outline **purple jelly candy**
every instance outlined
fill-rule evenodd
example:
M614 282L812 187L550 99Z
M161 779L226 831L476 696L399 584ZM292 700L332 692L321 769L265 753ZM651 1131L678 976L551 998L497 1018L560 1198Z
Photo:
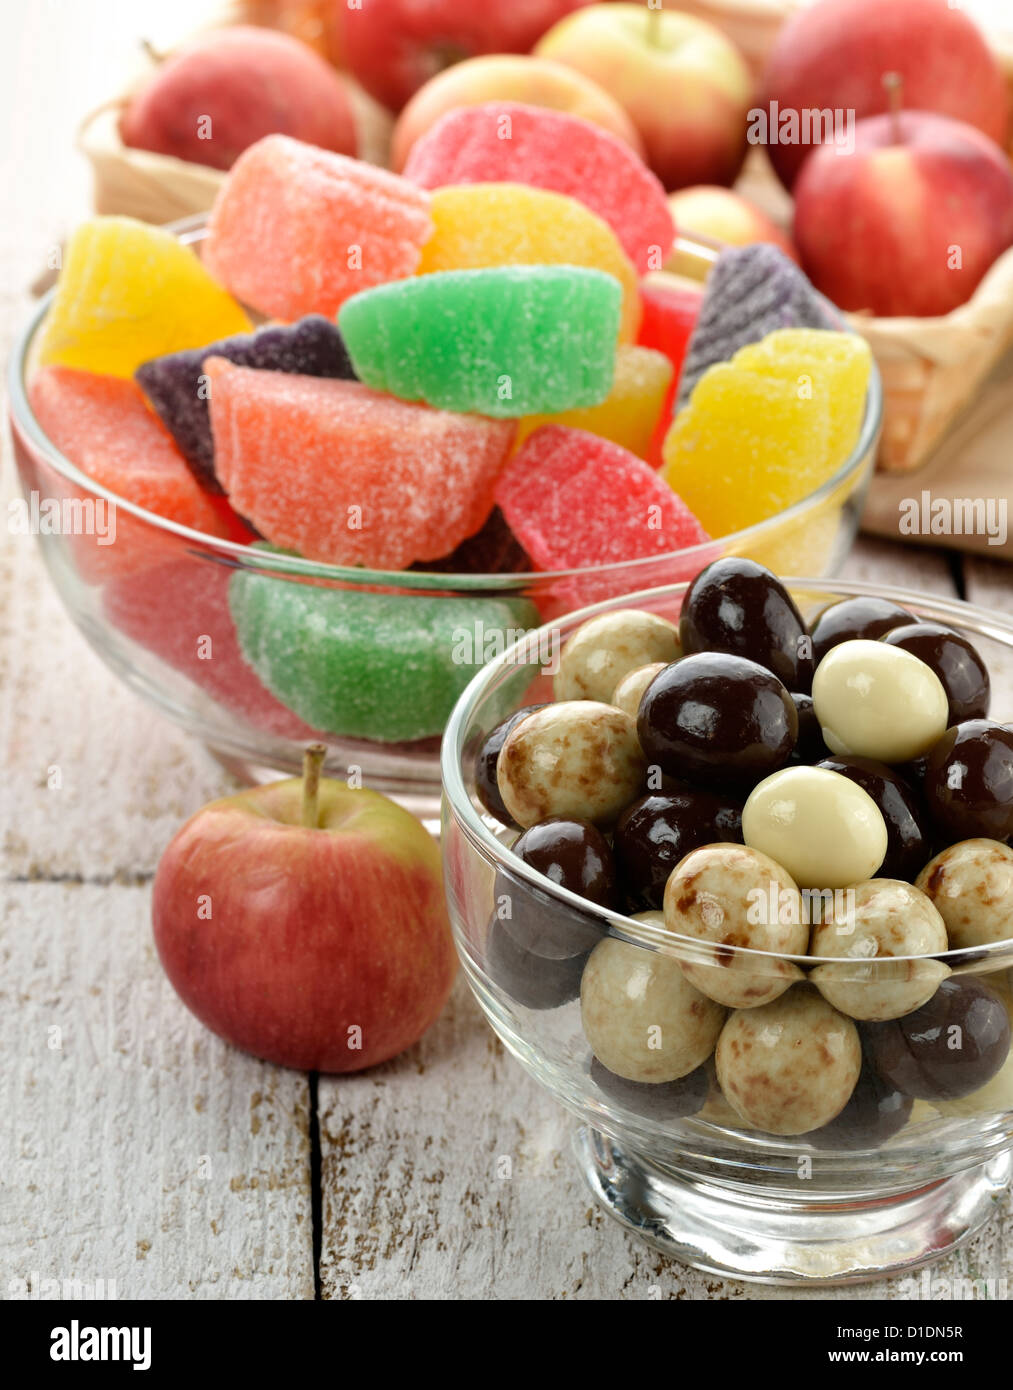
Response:
M234 364L250 368L349 380L356 378L341 335L334 323L321 315L309 315L290 325L268 325L251 334L236 335L209 345L165 355L142 364L135 373L136 379L183 454L197 481L208 491L220 494L224 492L213 471L213 444L206 390L201 390L203 361L211 355L224 357Z
M842 318L826 298L818 293L798 266L778 248L766 242L722 250L709 274L699 316L688 343L686 355L680 374L677 409L683 409L702 374L715 363L730 360L739 349L783 328L843 329Z
M410 569L427 572L479 574L493 574L527 572L533 568L532 562L513 533L499 508L495 506L480 530L464 540L448 555L438 560L413 564Z

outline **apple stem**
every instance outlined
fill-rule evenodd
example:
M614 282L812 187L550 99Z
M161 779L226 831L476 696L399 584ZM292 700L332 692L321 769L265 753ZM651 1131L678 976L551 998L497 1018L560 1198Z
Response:
M321 767L326 755L326 747L322 744L309 745L304 751L303 760L303 777L301 822L303 827L315 829L319 827L318 793Z
M891 71L884 74L882 78L882 84L888 95L888 111L890 116L894 143L899 144L903 143L900 122L900 116L902 108L903 88L903 79L902 74L896 71Z
M652 0L648 0L647 7L647 27L646 36L648 45L654 47L660 46L661 13L661 7Z
M165 55L157 50L148 38L142 38L140 41L142 48L150 61L156 65L160 65L164 60Z

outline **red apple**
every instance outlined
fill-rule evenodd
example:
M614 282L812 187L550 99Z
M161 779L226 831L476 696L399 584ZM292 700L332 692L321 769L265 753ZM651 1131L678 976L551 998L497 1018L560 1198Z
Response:
M702 183L731 184L740 169L746 150L746 122L754 86L746 63L732 43L712 24L681 12L648 9L638 3L588 5L561 21L537 43L535 54L568 65L598 83L624 107L643 140L648 164L669 189Z
M207 1027L237 1047L278 1065L336 1073L357 1071L389 1059L414 1043L440 1014L455 975L456 959L445 906L438 846L415 818L380 794L330 779L315 785L322 749L308 753L306 777L254 788L207 805L182 827L163 854L155 877L152 908L155 944L165 971L184 1003Z
M798 255L787 234L764 213L738 194L721 186L699 185L686 188L670 195L668 201L679 232L701 235L719 243L738 246L761 242L774 244L797 263Z
M795 240L805 270L817 287L842 309L885 315L944 315L968 299L995 258L1013 243L1013 172L998 145L971 126L933 113L907 111L868 118L856 124L854 152L846 153L827 145L814 152L803 168L796 185Z
M354 155L357 143L354 111L343 80L324 59L302 42L286 34L250 26L236 26L202 36L163 62L131 99L121 116L120 133L125 145L228 170L242 151L269 133L282 133L333 151Z
M584 4L588 0L513 0L499 5L475 4L470 0L378 0L365 0L353 7L344 0L334 0L333 23L336 45L350 71L371 95L394 111L399 111L418 89L446 67L472 56L500 53L528 53L538 38L562 17Z
M903 79L906 107L942 113L971 124L1001 144L1005 144L1008 120L1008 99L1003 73L979 29L959 7L944 0L823 0L795 14L781 29L768 60L762 86L761 108L769 113L773 101L779 112L813 110L853 112L852 121L888 111L888 99L881 82L884 72L897 71ZM813 144L768 143L770 159L785 186L791 188L799 170L814 148Z
M412 145L444 114L459 107L499 100L520 102L557 110L600 126L642 154L642 142L631 120L619 103L598 85L564 65L530 56L504 54L474 58L453 66L427 82L406 105L395 126L391 144L391 165L396 171L403 168Z

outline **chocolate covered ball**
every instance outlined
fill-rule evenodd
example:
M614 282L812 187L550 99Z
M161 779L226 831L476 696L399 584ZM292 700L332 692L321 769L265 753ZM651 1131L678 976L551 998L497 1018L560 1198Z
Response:
M903 649L875 641L851 640L834 646L817 666L812 688L814 707L830 752L868 757L887 763L902 763L927 752L943 734L947 726L948 698L938 677L925 663Z
M614 827L613 844L616 859L629 900L638 909L662 909L665 886L673 869L690 851L714 841L741 841L741 803L699 789L675 785L666 793L650 793L634 802L623 811Z
M611 1072L596 1058L592 1058L590 1069L591 1080L609 1099L646 1118L662 1122L698 1114L706 1102L709 1089L709 1078L706 1066L702 1065L686 1075L673 1081L652 1084L627 1080Z
M933 901L945 924L951 949L958 950L986 946L1013 939L1013 847L988 838L974 838L956 843L935 856L919 874L915 884Z
M870 759L845 755L832 755L822 759L816 766L841 774L853 781L869 794L882 814L887 832L887 850L876 877L913 881L924 865L931 852L931 834L928 815L910 784L886 764Z
M616 870L612 850L604 835L591 822L557 817L538 823L522 833L512 847L512 853L551 882L607 910L620 907ZM495 889L497 912L507 933L526 951L552 959L565 959L591 949L607 931L607 921L590 913L581 912L506 870L499 870Z
M987 838L1003 841L1013 835L1013 728L985 720L970 720L948 729L930 751L923 784L925 801L930 815L941 836L952 842L975 838Z
M556 701L591 700L609 703L619 681L630 672L656 662L669 663L679 660L681 650L675 625L659 615L631 609L621 609L603 614L584 623L566 642L552 683Z
M914 1102L881 1079L872 1069L866 1066L862 1071L851 1097L841 1112L826 1125L805 1135L807 1142L819 1149L836 1149L850 1151L877 1147L885 1143L902 1129L909 1120Z
M990 701L990 677L985 663L972 643L961 634L941 624L930 622L918 622L894 628L880 639L887 644L906 650L927 664L937 675L947 695L949 706L947 724L951 726L972 719L983 718L987 715Z
M540 704L525 707L517 711L499 724L488 734L481 746L475 760L474 771L476 793L485 809L504 825L516 825L503 802L497 783L497 766L500 751L511 730L523 719L545 706Z
M565 959L549 959L527 951L517 943L505 928L505 923L494 914L489 923L485 948L485 969L491 980L514 1002L524 1007L541 1011L557 1008L577 998L584 967L588 958L587 951Z
M885 599L870 596L847 599L833 603L819 615L812 627L813 658L817 666L832 648L846 641L858 639L877 639L895 627L910 625L917 621L909 611Z
M658 662L637 668L624 676L617 685L609 702L635 719L637 718L642 697L649 685L668 663Z

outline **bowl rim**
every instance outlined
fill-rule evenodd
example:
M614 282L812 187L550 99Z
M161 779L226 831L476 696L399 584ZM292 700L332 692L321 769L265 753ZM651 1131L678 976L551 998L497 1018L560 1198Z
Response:
M505 594L519 594L565 581L620 577L634 585L640 574L650 583L652 567L698 560L700 568L715 558L715 547L724 553L760 543L793 519L800 519L835 494L848 480L860 474L876 444L883 417L883 383L873 356L862 424L852 452L830 478L792 506L750 527L682 549L599 565L559 570L536 570L503 574L444 573L437 571L389 571L337 565L209 535L140 507L89 477L50 441L37 419L28 399L26 383L32 349L56 292L55 286L42 297L13 343L8 365L9 408L12 422L57 473L85 493L110 503L137 519L237 568L248 568L342 584L378 586L425 591L500 591ZM204 239L207 215L199 214L169 224L164 228L188 246Z
M581 624L599 615L661 598L682 598L692 581L684 581L632 593L577 609L537 629L488 662L469 683L457 701L445 728L440 757L444 804L470 842L486 858L543 895L608 922L611 934L637 945L674 954L705 956L711 943L593 904L530 867L494 834L468 794L463 773L463 755L469 723L476 707L499 670L526 664L515 659L526 649L537 654L542 649L538 639L565 623L571 635ZM957 621L975 620L976 634L1006 643L1013 653L1013 619L958 598L954 599L904 587L880 585L864 581L781 577L781 581L796 600L808 590L814 595L837 595L842 599L853 597L881 597L900 604L926 605ZM1013 937L986 945L954 949L932 955L879 957L885 965L930 960L941 961L952 968L985 966L991 959L1006 956L1013 967ZM845 957L823 957L732 946L733 957L757 964L787 961L803 967L834 965L869 966L871 960Z

